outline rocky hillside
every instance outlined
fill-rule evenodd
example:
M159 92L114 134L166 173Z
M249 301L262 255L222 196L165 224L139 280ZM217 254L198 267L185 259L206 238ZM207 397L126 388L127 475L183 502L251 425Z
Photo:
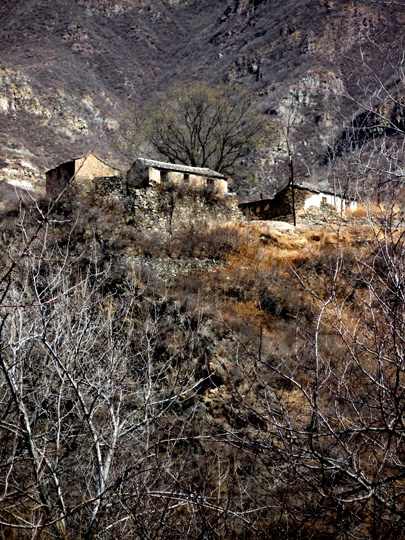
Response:
M386 62L386 50L402 52L398 41L405 21L403 0L390 2L307 0L278 2L274 0L127 0L53 0L3 0L0 6L0 50L1 180L5 197L9 195L4 184L41 187L44 171L72 156L85 153L94 148L105 157L110 153L109 141L119 127L119 120L128 105L144 101L151 93L162 91L176 81L195 80L210 84L226 81L243 84L256 93L261 109L276 130L294 110L294 136L296 151L310 168L317 168L328 145L338 131L336 121L345 122L359 109L366 90L370 96L377 90L373 71L379 75L383 84L395 84L394 71ZM275 148L270 148L269 162L274 163L274 157L283 153L285 145L281 136ZM340 100L348 92L356 101Z

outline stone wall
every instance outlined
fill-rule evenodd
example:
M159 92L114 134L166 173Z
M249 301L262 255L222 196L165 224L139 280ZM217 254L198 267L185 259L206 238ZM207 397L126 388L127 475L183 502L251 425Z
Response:
M212 178L199 174L185 173L180 171L164 170L152 167L147 167L146 180L144 171L134 165L127 173L128 186L133 187L138 187L153 186L164 182L179 185L184 184L193 188L204 189L208 187L218 194L227 194L227 180L220 178ZM99 176L105 176L104 174Z
M343 198L329 193L310 193L305 202L304 210L306 210L312 206L319 208L323 205L326 204L335 208L339 212L343 211L347 209L356 210L357 206L357 201L349 200Z
M275 195L274 199L267 199L253 202L243 205L243 212L249 219L256 220L277 220L289 222L293 222L293 214L292 193L291 186L289 186ZM306 191L294 189L295 207L297 213L304 209L305 201L310 193Z
M189 175L185 175L185 180L188 185L193 188L198 188L200 189L206 187L207 183L206 178L199 175L191 174L187 174Z
M148 179L150 184L152 185L155 183L160 183L161 181L161 174L160 170L150 167L148 169Z
M185 181L184 180L184 173L175 171L169 171L163 172L162 170L161 175L162 182L163 181L171 182L174 184L180 184Z
M58 167L47 172L46 175L46 194L47 198L53 199L59 195L66 187L70 181L74 174L74 165L73 161L61 165Z
M121 177L105 177L96 179L87 183L87 187L76 184L76 197L85 197L91 199L91 204L106 208L121 207L120 212L127 223L138 230L142 230L171 235L175 235L177 231L192 224L201 225L243 220L244 218L237 205L237 198L235 194L218 195L209 188L205 189L193 188L187 185L165 184L138 189L127 189L126 179Z
M213 178L215 179L208 179L208 186L213 188L216 193L219 194L226 194L228 187L227 189L228 184L227 180L218 178Z
M154 188L134 190L129 196L131 207L131 215L133 219L133 224L136 228L165 233L172 235L181 229L192 224L199 225L218 223L243 219L243 215L238 209L236 196L230 195L217 197L210 190L192 189L186 186L172 186L166 190L164 186Z

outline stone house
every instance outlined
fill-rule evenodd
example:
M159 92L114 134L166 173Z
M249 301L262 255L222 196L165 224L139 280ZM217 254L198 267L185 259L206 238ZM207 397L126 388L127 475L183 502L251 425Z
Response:
M120 171L112 167L93 154L88 155L72 159L46 172L46 193L47 197L52 198L56 197L68 184L73 179L79 183L85 180L93 180L94 178L109 177L115 177L120 175Z
M292 221L293 217L292 192L291 186L289 185L279 191L272 193L256 193L239 199L238 206L249 219L256 220L273 220ZM294 185L294 195L296 214L305 211L311 207L315 207L320 208L324 203L334 207L338 211L343 211L347 209L354 210L357 208L357 201L352 198L339 195L326 188L320 188L308 184Z
M138 158L131 167L127 174L127 186L138 188L160 184L166 182L170 182L174 184L184 184L194 188L211 188L218 194L227 194L227 186L228 180L226 176L207 168L195 167L163 162L159 161L142 158Z

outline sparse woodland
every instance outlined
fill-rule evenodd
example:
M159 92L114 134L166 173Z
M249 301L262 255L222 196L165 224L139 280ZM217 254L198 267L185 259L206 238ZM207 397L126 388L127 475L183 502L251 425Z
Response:
M181 232L175 243L169 237L153 248L142 243L136 230L116 252L106 249L113 220L120 231L115 209L96 212L68 198L49 207L25 203L2 219L2 233L1 326L1 455L0 532L3 539L200 538L403 538L404 503L404 221L398 206L399 191L394 204L374 209L368 216L287 233L237 223ZM131 242L148 258L204 257L217 261L217 269L161 280L143 265L118 269L120 259Z

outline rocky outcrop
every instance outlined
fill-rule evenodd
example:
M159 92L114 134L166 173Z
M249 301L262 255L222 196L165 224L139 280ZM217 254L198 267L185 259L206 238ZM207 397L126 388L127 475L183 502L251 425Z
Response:
M0 4L1 31L0 114L3 130L2 155L22 177L20 181L33 182L19 159L22 154L38 174L74 156L93 151L107 158L110 151L109 142L119 125L119 118L128 105L141 102L157 91L165 91L168 85L185 80L196 80L215 85L225 80L246 86L258 96L259 106L264 112L273 111L277 113L269 116L269 123L277 128L277 115L282 109L297 105L297 120L293 134L295 144L306 141L305 159L306 165L324 151L319 145L330 144L331 111L342 105L341 94L350 93L359 101L365 86L353 84L368 73L357 57L361 46L366 53L364 60L386 80L390 75L384 55L374 54L372 43L395 51L395 43L402 30L403 14L400 3L358 2L310 0L302 10L295 1L229 0L225 3L214 0L78 0L72 3L65 0L26 2L22 0L6 0ZM356 112L354 103L346 103L339 110L349 119ZM13 178L16 174L6 171L1 178Z

